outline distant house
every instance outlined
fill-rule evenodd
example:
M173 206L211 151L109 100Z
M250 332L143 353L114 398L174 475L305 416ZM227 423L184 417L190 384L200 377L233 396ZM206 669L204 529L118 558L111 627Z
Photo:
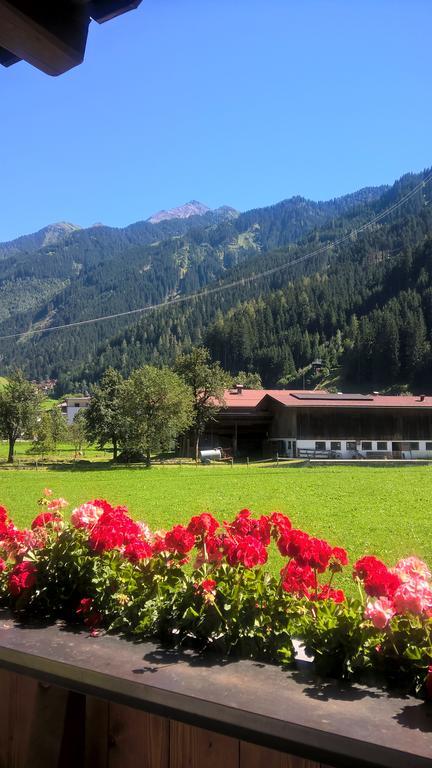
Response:
M225 392L225 406L219 413L216 422L210 423L201 443L202 448L221 447L233 452L238 457L254 456L267 457L277 455L285 457L374 458L432 458L432 396L395 396L331 393L320 391L292 390L248 390L240 386Z
M90 401L90 396L84 396L82 397L66 397L60 405L61 411L65 417L68 424L72 424L74 419L75 415L83 409L88 408Z

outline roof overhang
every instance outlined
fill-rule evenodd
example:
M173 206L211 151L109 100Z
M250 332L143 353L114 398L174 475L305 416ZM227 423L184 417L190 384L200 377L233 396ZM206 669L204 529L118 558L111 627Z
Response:
M59 75L80 64L84 58L89 23L92 18L100 23L138 7L142 0L64 0L0 0L0 65L10 66L22 59L49 75Z

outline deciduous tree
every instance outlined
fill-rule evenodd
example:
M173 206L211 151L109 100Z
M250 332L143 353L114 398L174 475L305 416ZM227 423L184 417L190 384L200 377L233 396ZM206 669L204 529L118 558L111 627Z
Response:
M112 442L113 450L113 460L117 459L118 447L124 428L125 420L123 412L122 397L125 382L120 373L112 368L108 368L103 375L99 385L93 388L90 404L85 413L88 437L93 441L97 441L102 449L107 442Z
M40 417L40 409L43 396L36 386L24 378L22 371L16 370L9 378L5 387L0 390L0 434L7 439L9 444L7 463L13 463L16 440L25 435L30 435L36 426L38 417Z
M214 420L217 414L223 406L224 390L230 386L232 380L230 375L223 370L218 362L211 363L210 353L205 347L194 348L190 353L179 356L176 361L175 366L176 371L191 389L193 394L194 425L195 441L195 459L198 460L200 439L208 422Z
M193 423L193 397L189 386L175 373L167 368L158 369L152 366L144 366L133 372L131 376L125 383L122 393L122 409L125 419L125 430L122 440L126 452L141 452L145 454L148 467L151 465L151 453L169 449L173 441Z

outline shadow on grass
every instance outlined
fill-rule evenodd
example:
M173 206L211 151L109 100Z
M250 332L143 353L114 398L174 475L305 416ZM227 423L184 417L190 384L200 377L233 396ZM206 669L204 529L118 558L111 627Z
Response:
M132 470L147 470L153 468L143 464L120 464L105 460L97 461L84 460L72 461L68 462L49 462L36 464L29 462L10 464L0 462L0 470L21 472L22 471L39 471L43 472L46 470L52 471L79 472L87 472L119 470L125 469Z

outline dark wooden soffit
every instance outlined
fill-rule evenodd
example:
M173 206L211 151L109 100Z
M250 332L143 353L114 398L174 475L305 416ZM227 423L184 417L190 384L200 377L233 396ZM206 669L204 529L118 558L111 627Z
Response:
M0 0L0 65L10 66L20 60L24 60L49 75L59 75L83 62L85 52L88 28L91 19L102 23L139 6L142 0L62 0Z

